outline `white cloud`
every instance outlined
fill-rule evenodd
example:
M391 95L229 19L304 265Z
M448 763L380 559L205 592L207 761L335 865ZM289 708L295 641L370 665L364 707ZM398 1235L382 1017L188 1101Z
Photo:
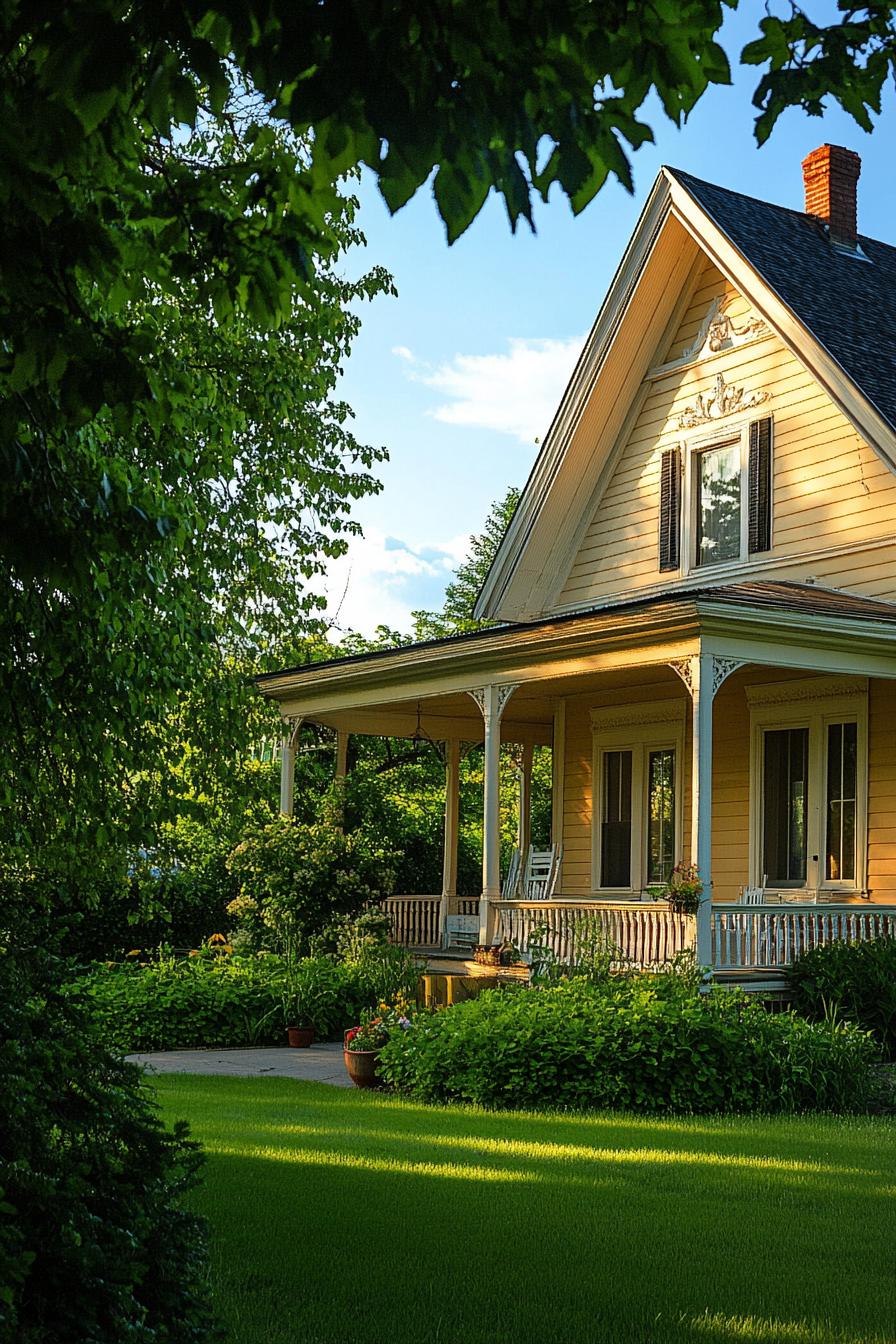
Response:
M380 624L405 632L410 630L412 609L437 609L441 604L445 585L468 551L469 539L466 535L420 545L391 537L373 528L366 528L364 536L352 539L347 554L329 563L324 591L327 598L326 616L341 630L351 629L370 636Z
M512 436L528 445L545 435L582 347L582 337L563 339L509 339L507 353L480 355L456 354L451 359L424 372L415 371L409 375L449 398L429 413L440 422L461 426L484 428ZM422 368L405 346L394 350L401 358Z
M399 345L392 348L392 353L404 361L412 364L417 362L413 352L407 346Z

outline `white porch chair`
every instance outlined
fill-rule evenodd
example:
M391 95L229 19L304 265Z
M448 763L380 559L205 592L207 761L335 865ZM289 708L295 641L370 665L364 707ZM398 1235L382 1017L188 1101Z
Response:
M556 845L547 850L537 851L530 845L522 882L521 899L531 901L552 899L558 881L562 854L562 850Z
M454 947L466 950L474 950L479 943L479 915L449 915L446 920L446 942L449 947Z
M741 889L737 904L743 906L762 906L765 902L767 877L764 876L762 886L746 886ZM757 928L756 935L755 960L761 963L764 955L765 963L769 960L769 936L767 928L763 930ZM738 960L740 960L742 946L747 943L751 922L748 916L736 917L738 927L737 932Z
M517 898L520 884L521 872L521 856L519 848L514 848L511 853L507 873L501 887L501 898L505 900L512 900Z

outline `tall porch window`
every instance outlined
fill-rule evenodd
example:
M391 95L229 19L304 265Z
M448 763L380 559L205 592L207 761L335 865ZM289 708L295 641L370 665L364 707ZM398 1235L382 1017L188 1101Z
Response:
M594 809L593 888L597 893L640 894L645 887L664 883L681 853L681 800L678 781L684 738L684 701L677 700L656 705L592 711L594 742Z
M675 753L673 749L665 748L649 752L648 765L647 819L647 884L661 884L668 880L675 862L675 794L676 784Z
M764 819L763 854L764 874L771 885L779 887L801 887L805 885L807 872L807 809L809 730L806 726L789 729L774 729L765 732L763 770L764 792Z
M753 833L750 881L773 890L862 890L866 865L867 805L867 683L859 678L818 678L815 682L786 682L777 687L758 687L749 689L754 738L751 802Z
M629 887L631 882L632 780L632 751L607 751L603 758L603 816L601 826L601 886Z

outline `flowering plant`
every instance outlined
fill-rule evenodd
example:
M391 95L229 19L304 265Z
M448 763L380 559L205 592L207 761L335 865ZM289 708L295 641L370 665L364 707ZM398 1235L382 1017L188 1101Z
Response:
M409 1015L411 1008L407 999L399 994L391 1004L384 1002L380 1003L376 1010L368 1010L362 1014L360 1024L347 1030L344 1037L344 1048L351 1052L376 1051L385 1045L394 1029L407 1030L411 1024Z
M703 884L696 864L682 862L674 866L665 886L650 890L655 899L666 899L674 913L692 915L697 913L703 890Z

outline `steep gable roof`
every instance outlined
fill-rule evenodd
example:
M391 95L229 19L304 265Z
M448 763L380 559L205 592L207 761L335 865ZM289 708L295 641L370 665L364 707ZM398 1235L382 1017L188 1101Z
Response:
M708 256L822 386L863 438L896 470L896 248L862 237L864 257L844 254L830 244L822 226L813 217L717 187L676 169L662 168L550 428L519 503L487 577L475 609L477 617L504 620L534 620L550 606L551 578L564 561L572 563L580 533L601 494L601 474L625 421L625 415L656 351L656 331L671 318L688 256L679 239L688 238L694 255ZM665 267L667 284L657 285L656 273Z
M755 199L706 182L674 168L665 170L688 191L807 329L816 337L885 420L896 430L896 247L863 236L859 239L864 260L832 246L819 222L807 214Z

